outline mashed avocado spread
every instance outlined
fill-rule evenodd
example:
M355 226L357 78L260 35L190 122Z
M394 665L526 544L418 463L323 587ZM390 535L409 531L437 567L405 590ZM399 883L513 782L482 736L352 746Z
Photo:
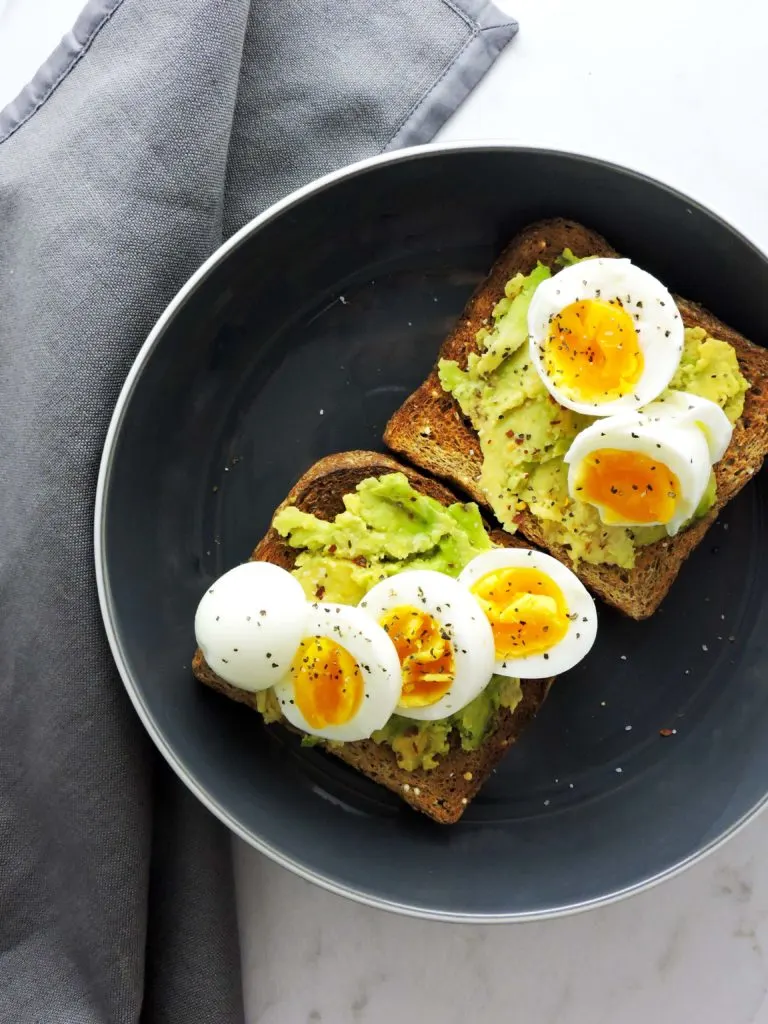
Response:
M480 483L497 518L508 531L516 530L518 514L526 508L539 519L546 541L567 546L574 561L633 567L637 548L666 536L664 527L628 527L603 525L594 506L570 499L567 486L567 468L563 459L576 435L594 420L561 406L550 396L529 359L527 313L534 291L552 272L540 263L529 275L518 274L507 283L504 297L495 305L490 323L477 334L478 352L470 354L466 370L450 359L439 362L439 374L442 387L453 395L480 438L483 461ZM748 383L741 374L733 347L708 335L702 328L686 329L683 356L669 388L690 392L718 403L733 423L741 416ZM707 491L694 515L704 516L716 499L716 484L713 472ZM558 260L565 266L577 260L567 249Z
M289 506L276 516L272 526L298 554L293 572L309 598L355 605L378 581L405 569L433 569L455 577L474 556L493 547L475 504L455 503L446 507L414 490L402 472L364 479L353 492L344 496L344 510L330 522ZM523 697L518 679L494 676L485 690L466 707L446 720L420 722L395 716L372 737L375 742L389 745L396 753L399 765L407 770L435 768L439 757L448 751L452 732L465 750L478 749L486 735L495 711L501 706L514 709ZM257 693L257 706L267 722L275 722L281 717L278 703L272 690ZM317 742L311 736L305 742Z

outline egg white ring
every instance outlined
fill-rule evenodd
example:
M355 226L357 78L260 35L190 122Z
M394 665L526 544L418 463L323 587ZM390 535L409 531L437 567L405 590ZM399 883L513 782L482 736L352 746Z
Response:
M301 639L315 637L327 637L346 649L359 666L364 688L364 695L357 713L347 722L318 729L309 724L295 702L294 684L290 670L274 688L281 712L290 723L305 733L334 741L351 742L369 738L373 732L385 725L394 712L401 693L400 664L396 649L385 631L367 615L356 607L329 603L312 603L309 607L306 629Z
M621 411L640 408L655 399L668 385L680 362L684 344L684 326L677 306L671 294L658 280L626 259L595 258L567 267L540 284L533 294L528 312L528 325L530 357L543 384L558 403L577 412L592 416L608 416ZM622 300L625 310L632 316L644 362L643 372L632 393L606 402L589 402L573 399L549 378L545 367L544 354L551 319L572 303L589 299L617 299ZM652 319L645 311L653 310Z
M497 659L494 671L499 674L526 679L545 678L561 674L572 668L586 656L594 644L597 633L597 613L594 600L581 582L570 569L553 557L534 549L526 548L498 548L476 556L458 576L459 583L469 588L485 575L501 568L533 568L539 570L553 581L561 590L568 608L569 626L565 636L547 652L506 659Z
M452 577L432 570L406 570L375 585L361 601L359 607L378 622L390 610L399 606L409 605L430 615L445 631L453 646L455 670L454 682L444 696L432 704L422 707L407 707L398 705L396 715L423 721L432 721L446 718L461 710L485 689L494 672L495 653L492 628L471 594Z
M615 422L611 419L600 419L578 434L563 459L568 466L568 491L573 500L586 501L576 489L581 463L595 450L607 448L649 455L668 467L678 479L681 490L676 507L676 513L668 523L611 522L606 525L633 527L664 525L669 536L674 536L696 510L708 485L711 466L707 441L704 434L695 424L667 419L650 420L646 417L631 419L617 417ZM601 506L595 505L603 522Z
M286 570L266 561L249 561L231 569L210 585L197 607L194 626L196 642L210 668L227 683L248 692L256 692L270 688L283 676L305 631L308 606L301 584Z
M661 396L642 411L651 421L669 419L681 423L697 426L704 434L709 450L710 462L714 465L722 459L730 443L733 432L733 425L721 407L715 402L687 392L677 391L670 391L667 395Z

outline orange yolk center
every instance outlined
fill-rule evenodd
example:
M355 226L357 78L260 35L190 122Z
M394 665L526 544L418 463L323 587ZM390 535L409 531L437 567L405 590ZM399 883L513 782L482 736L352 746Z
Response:
M303 639L295 656L291 668L294 687L294 698L297 706L310 726L317 729L330 725L339 725L349 722L359 710L364 694L364 682L358 663L344 647L327 637L316 636Z
M580 499L601 507L604 522L642 524L657 523L666 524L674 517L680 492L679 480L667 465L639 452L616 449L597 449L589 454L579 466L576 489Z
M563 593L550 577L538 569L522 567L503 567L483 575L472 585L471 590L480 603L492 627L497 657L503 660L543 653L561 641L566 634L569 626L568 609Z
M411 606L399 606L388 611L380 623L391 639L397 651L402 666L402 692L400 704L406 707L423 707L433 704L447 693L453 683L455 672L455 659L453 645L445 630L429 613Z
M544 363L547 374L556 386L562 387L572 399L591 402L610 401L632 392L643 371L644 362L633 320L618 301L583 300L568 305L552 318L544 351Z

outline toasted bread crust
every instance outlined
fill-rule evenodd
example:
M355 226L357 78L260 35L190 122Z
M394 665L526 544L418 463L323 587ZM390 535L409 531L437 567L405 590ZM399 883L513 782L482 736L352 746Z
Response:
M333 755L398 795L414 808L443 824L455 823L514 741L533 718L546 697L552 680L531 680L522 682L523 699L515 710L499 709L493 728L483 745L477 751L463 751L456 743L433 770L407 771L400 768L392 748L367 740L324 748ZM381 453L354 451L329 456L319 461L303 475L277 510L292 505L329 520L343 510L343 496L352 492L363 479L391 472L403 472L415 489L447 505L458 499L443 485ZM192 662L193 673L200 682L234 700L255 708L255 695L231 686L213 672L198 648ZM271 527L252 553L252 558L271 562L289 570L294 567L296 552ZM496 543L524 547L520 541L499 530L490 534Z
M689 554L695 549L719 513L760 468L768 451L768 350L754 344L695 303L676 297L685 327L703 327L709 334L733 345L743 374L752 386L746 395L743 415L736 424L728 451L715 468L718 494L716 504L704 519L676 536L639 549L633 570L607 565L573 564L565 547L546 543L538 519L526 511L519 516L519 532L533 543L544 548L576 572L582 581L596 594L634 619L646 619L659 607ZM486 509L490 508L479 484L482 460L478 438L452 396L441 389L436 364L428 378L391 417L383 437L388 447L414 464L461 489ZM531 273L538 261L550 266L567 246L578 256L615 256L619 254L598 234L569 220L555 219L535 223L518 234L497 260L488 276L470 299L460 319L441 348L438 359L453 359L465 368L470 352L477 351L476 335L504 293L504 284L518 272Z

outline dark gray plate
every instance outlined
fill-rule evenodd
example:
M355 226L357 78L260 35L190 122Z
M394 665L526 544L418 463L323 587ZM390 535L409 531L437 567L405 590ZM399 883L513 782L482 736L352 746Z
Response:
M755 812L768 793L768 638L766 473L751 483L700 545L657 615L641 624L602 608L598 641L589 658L557 684L540 715L456 827L439 827L336 761L262 728L258 716L196 685L190 673L195 605L210 580L248 556L292 482L321 455L350 448L378 447L387 417L423 378L469 293L516 230L539 216L568 215L604 233L615 246L680 293L698 301L759 342L768 322L768 265L750 244L712 214L658 183L604 163L556 153L500 147L466 146L411 151L364 163L298 193L249 225L208 261L176 298L144 346L120 398L105 449L97 507L97 564L103 611L114 654L130 695L154 740L187 785L239 835L286 866L340 893L403 912L455 919L508 920L572 911L646 886L700 856Z

